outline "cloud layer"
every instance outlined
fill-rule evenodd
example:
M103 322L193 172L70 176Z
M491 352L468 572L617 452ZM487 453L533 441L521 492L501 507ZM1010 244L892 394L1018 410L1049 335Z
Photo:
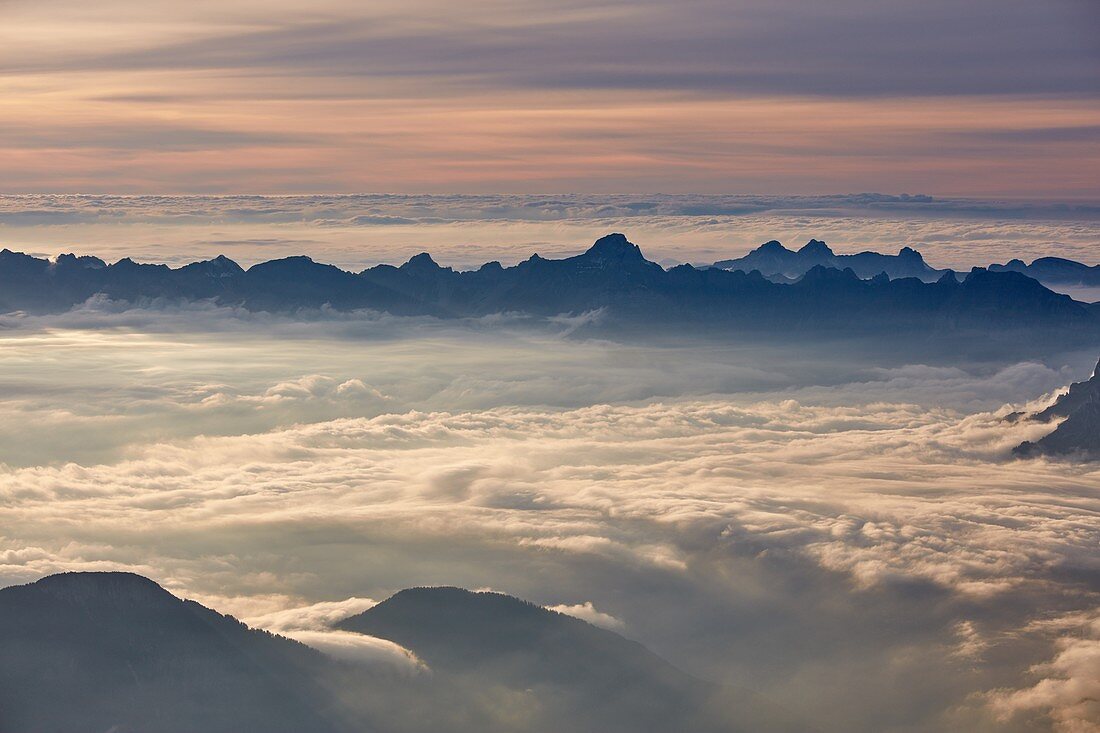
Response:
M1090 646L1074 627L1043 622L1094 613L1098 596L1096 466L1010 459L1010 447L1049 428L1001 420L1015 403L1067 384L1086 363L953 366L848 364L838 355L709 349L645 349L471 330L442 334L431 323L405 323L401 338L386 336L393 323L241 321L214 314L223 332L187 333L175 312L115 314L143 331L105 327L111 314L98 314L79 331L62 319L21 321L7 331L3 377L12 395L6 420L31 437L67 424L65 438L0 472L0 580L16 583L58 570L124 568L148 574L174 590L336 654L412 670L417 662L387 644L333 636L328 625L405 586L446 584L499 589L626 633L697 674L799 702L828 731L1032 730L1090 720Z
M1030 259L1054 254L1096 264L1095 244L1100 234L1100 204L1025 202L866 194L827 196L676 195L572 195L544 196L406 196L384 195L307 196L0 196L0 246L50 256L73 251L113 261L128 256L140 261L182 264L224 253L246 266L267 259L304 254L354 271L383 262L397 264L426 249L442 264L469 270L494 259L510 265L537 252L546 257L568 256L584 250L596 239L612 231L626 232L653 261L706 263L737 256L773 238L797 247L812 238L823 239L843 254L870 249L892 253L907 245L921 250L932 265L966 270L1019 257Z

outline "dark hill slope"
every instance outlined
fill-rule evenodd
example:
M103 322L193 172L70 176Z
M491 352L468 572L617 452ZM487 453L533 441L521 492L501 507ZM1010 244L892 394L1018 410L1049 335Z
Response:
M317 701L324 699L311 680L324 661L320 654L298 643L255 630L193 602L178 599L148 579L128 573L67 573L0 590L0 729L6 733L202 732L265 733L336 730Z
M684 673L635 642L577 619L502 594L473 592L456 588L415 588L401 592L365 612L338 624L342 629L390 639L414 651L432 667L436 675L455 675L480 681L477 686L486 689L508 688L515 694L531 693L540 704L528 723L528 730L544 730L662 732L669 731L804 731L809 730L757 696L707 683Z
M754 695L719 688L684 674L636 643L568 617L508 597L449 589L405 590L369 612L343 622L344 629L372 633L412 646L432 667L431 673L413 674L403 667L336 661L294 641L255 630L193 602L178 599L149 580L129 573L67 573L0 590L0 733L262 733L557 733L561 731L649 731L789 733L806 730Z

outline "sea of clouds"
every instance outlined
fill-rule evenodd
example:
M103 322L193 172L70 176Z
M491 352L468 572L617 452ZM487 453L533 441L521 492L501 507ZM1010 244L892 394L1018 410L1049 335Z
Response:
M1100 469L1093 463L1013 460L1010 448L1051 428L1003 420L1013 410L1046 403L1058 389L1088 373L1096 354L1053 355L1043 363L907 364L807 347L763 347L744 344L627 345L570 338L568 323L538 327L508 317L459 323L334 313L287 319L211 307L136 309L96 302L59 317L6 316L1 323L3 400L0 409L0 584L24 582L61 570L125 569L149 575L174 591L339 656L421 673L420 660L395 644L333 632L328 625L408 586L446 584L512 593L636 638L694 674L752 689L796 707L828 731L1054 730L1069 733L1095 729L1100 645Z
M704 263L738 256L768 240L778 239L794 249L812 238L824 239L841 254L870 249L892 253L906 245L919 249L933 266L964 270L1018 257L1064 256L1096 264L1095 244L1100 234L1100 204L999 201L874 194L820 196L692 195L370 195L328 196L178 196L0 195L0 246L51 257L64 252L97 255L111 262L126 256L142 261L178 265L224 253L246 266L268 259L302 254L355 271L381 262L398 263L428 249L441 264L468 270L493 259L509 265L537 253L550 258L577 254L607 232L624 231L653 261Z

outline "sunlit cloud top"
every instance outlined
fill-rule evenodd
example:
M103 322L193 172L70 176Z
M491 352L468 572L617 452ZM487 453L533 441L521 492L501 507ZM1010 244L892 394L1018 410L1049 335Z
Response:
M534 191L759 191L805 193L868 190L1073 198L1094 195L1093 172L1100 163L1100 13L1090 0L872 1L720 0L571 0L453 3L434 0L300 3L239 1L167 3L0 0L0 161L3 191L225 192L377 191L438 192Z

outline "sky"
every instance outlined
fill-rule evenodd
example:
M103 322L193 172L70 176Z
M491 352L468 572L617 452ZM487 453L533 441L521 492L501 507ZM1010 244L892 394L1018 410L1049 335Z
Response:
M313 3L235 0L152 3L135 0L0 0L0 192L229 193L382 192L680 192L823 193L871 191L1074 200L1096 198L1095 172L1100 164L1100 10L1092 0L833 0L827 3L792 0L487 0L482 2L321 0Z

